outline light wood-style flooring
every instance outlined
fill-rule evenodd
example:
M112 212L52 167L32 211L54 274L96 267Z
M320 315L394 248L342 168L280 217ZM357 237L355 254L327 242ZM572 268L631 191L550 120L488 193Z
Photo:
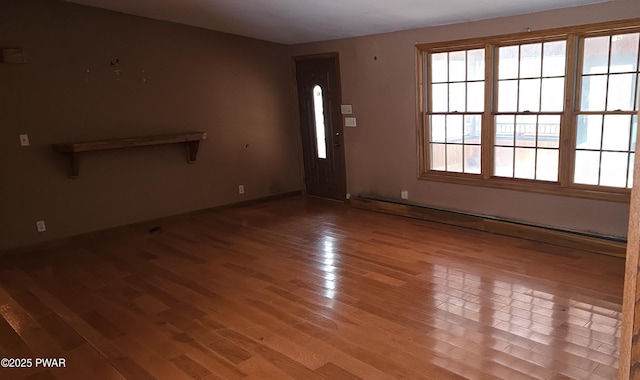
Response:
M624 264L622 259L412 219L374 213L323 200L294 197L238 208L232 208L171 220L155 233L142 233L134 228L106 236L79 240L66 246L18 256L0 256L0 358L65 358L67 368L0 368L0 379L437 379L586 379L611 380L617 376Z

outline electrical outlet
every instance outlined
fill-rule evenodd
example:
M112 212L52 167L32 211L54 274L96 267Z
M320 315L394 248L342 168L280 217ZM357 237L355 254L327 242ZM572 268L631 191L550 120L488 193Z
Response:
M21 134L20 136L19 134L20 144L20 145L24 147L24 146L28 146L30 145L29 138L27 134Z
M239 185L238 188L239 194L244 194L245 192L244 185Z
M401 199L406 200L408 199L408 191L406 190L402 190L401 193Z
M46 228L45 221L43 220L36 222L37 231L40 232L45 232L46 230Z

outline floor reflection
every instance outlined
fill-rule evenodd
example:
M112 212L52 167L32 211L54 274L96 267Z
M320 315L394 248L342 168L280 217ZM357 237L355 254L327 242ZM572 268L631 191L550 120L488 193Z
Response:
M607 307L601 299L581 296L574 289L559 287L549 287L544 284L514 278L511 282L508 275L501 281L441 265L433 265L432 270L424 273L424 280L429 276L432 283L432 305L436 308L434 324L438 327L438 338L447 340L451 345L446 357L461 360L473 356L475 349L483 347L485 359L476 363L477 368L488 372L498 363L505 367L538 365L543 368L559 368L577 378L586 378L598 361L611 372L617 368L617 359L603 354L608 348L619 346L621 319L620 312ZM579 368L569 367L565 363L571 363Z
M328 236L324 236L322 240L322 254L324 259L323 262L324 264L322 268L322 276L325 280L324 286L325 288L324 296L334 300L337 281L335 262L336 256L334 245L335 238Z

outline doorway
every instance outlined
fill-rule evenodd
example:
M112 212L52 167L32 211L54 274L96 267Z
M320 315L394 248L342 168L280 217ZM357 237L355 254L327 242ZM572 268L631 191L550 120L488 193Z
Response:
M338 54L295 58L296 78L304 172L305 194L314 196L342 201L346 200L346 178L344 156L342 118L340 112L340 104L341 100L338 59Z

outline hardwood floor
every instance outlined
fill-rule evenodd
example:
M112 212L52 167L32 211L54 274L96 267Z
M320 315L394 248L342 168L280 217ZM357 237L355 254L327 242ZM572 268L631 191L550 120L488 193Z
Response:
M0 357L33 359L31 368L0 368L0 379L439 379L615 379L617 371L624 264L622 259L438 224L370 212L327 201L295 197L241 208L227 209L174 220L151 235L125 231L102 238L83 239L65 247L0 259ZM64 358L65 368L36 368L35 358Z

